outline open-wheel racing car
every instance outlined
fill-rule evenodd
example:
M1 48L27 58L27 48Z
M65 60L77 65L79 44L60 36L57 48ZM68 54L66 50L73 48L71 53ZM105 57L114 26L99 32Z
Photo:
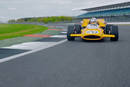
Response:
M119 36L118 31L118 26L114 25L106 24L104 19L99 19L94 18L90 19L83 19L82 24L78 24L70 25L68 26L67 37L68 41L74 41L75 39L75 37L81 37L82 40L102 40L107 37L108 39L109 37L111 41L118 41Z

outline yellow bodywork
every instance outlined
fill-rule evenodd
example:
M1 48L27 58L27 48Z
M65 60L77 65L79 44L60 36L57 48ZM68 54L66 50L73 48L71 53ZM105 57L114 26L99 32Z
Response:
M74 37L80 37L85 40L101 40L106 37L113 37L114 39L115 35L105 34L104 33L104 29L103 31L102 27L106 27L106 23L105 23L104 19L98 19L97 21L99 25L100 28L98 29L88 29L85 27L89 24L90 20L91 19L84 19L82 24L83 25L81 26L85 28L81 30L81 34L72 34L69 36ZM91 33L92 32L97 32L95 33ZM87 33L88 32L90 31L90 33ZM95 37L97 38L92 38ZM91 38L90 39L90 37L91 37Z

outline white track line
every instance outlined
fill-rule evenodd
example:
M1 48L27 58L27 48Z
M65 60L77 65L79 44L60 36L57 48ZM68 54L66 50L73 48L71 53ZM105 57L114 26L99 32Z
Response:
M110 23L106 23L109 24L130 24L130 22L108 22Z
M30 54L43 50L48 48L53 47L57 45L61 44L67 41L68 40L63 40L58 42L57 42L47 46L41 47L41 48L30 51L23 53L12 56L1 59L0 58L0 63L6 62L20 57Z

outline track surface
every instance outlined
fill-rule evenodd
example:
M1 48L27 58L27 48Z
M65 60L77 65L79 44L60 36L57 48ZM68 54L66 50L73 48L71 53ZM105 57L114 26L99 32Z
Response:
M3 63L0 64L0 87L130 87L130 38L129 40L130 34L130 26L120 26L120 41L116 42L107 41L103 42L83 42L79 40L74 42L66 42L62 44L33 54L27 55L26 56Z

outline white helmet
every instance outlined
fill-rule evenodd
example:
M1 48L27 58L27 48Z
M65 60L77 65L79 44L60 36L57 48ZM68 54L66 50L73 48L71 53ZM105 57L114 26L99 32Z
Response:
M94 24L97 23L97 19L96 18L92 18L91 20L90 18L90 24Z

